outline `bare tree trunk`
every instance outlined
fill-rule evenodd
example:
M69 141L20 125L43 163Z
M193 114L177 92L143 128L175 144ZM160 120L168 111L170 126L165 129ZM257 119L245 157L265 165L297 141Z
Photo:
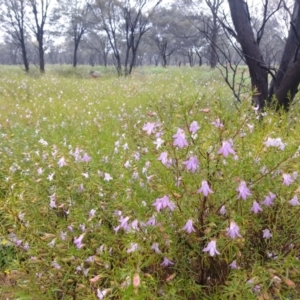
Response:
M216 46L218 34L218 29L217 18L215 14L213 14L213 23L211 35L210 48L210 59L209 57L210 66L211 68L215 68L217 64L217 59Z
M248 66L251 79L251 83L253 92L253 100L254 104L258 106L260 110L264 108L265 102L268 98L268 72L265 67L265 63L260 49L257 40L256 40L250 23L250 19L248 11L246 2L242 0L228 0L230 8L232 20L237 34L236 38L240 44L242 49L243 55Z
M297 90L300 80L300 56L299 52L300 42L299 38L300 36L300 1L296 0L294 5L294 9L291 22L291 25L288 36L283 53L281 62L278 70L276 74L271 83L269 91L269 102L273 101L275 95L278 107L283 107L287 110L289 108L290 104L297 92Z
M44 54L43 41L43 37L40 39L38 39L38 43L39 59L39 63L40 73L45 73L45 65Z

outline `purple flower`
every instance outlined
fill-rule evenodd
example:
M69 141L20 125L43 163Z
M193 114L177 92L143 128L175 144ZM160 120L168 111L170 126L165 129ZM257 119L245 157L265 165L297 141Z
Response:
M230 154L231 154L235 155L235 151L232 149L233 141L231 140L227 141L223 141L222 143L222 147L219 149L218 154L222 154L225 158L226 157Z
M142 129L147 132L147 133L149 136L152 132L153 134L154 129L157 127L156 123L153 123L149 122L145 124Z
M283 184L287 186L291 185L294 181L294 180L290 174L285 174L281 175L283 176Z
M82 233L78 238L74 238L74 244L76 245L77 249L79 249L83 247L82 241L85 235L85 233Z
M202 181L202 183L201 188L197 190L197 193L201 193L206 197L207 197L209 193L213 193L213 192L210 188L207 182L208 181L203 180L205 181Z
M190 218L186 223L182 229L183 230L187 231L190 235L191 232L196 232L195 228L193 226L193 222Z
M263 237L264 239L268 239L272 237L272 235L269 229L264 229L263 232Z
M104 173L104 181L109 181L113 180L113 177L108 173Z
M274 204L274 200L276 197L276 195L270 192L268 196L265 197L264 201L263 201L260 203L268 207Z
M217 128L222 128L224 126L218 117L214 122L211 122L211 124L215 126Z
M177 146L182 149L183 148L186 146L188 146L188 143L185 136L184 130L183 130L179 128L178 127L177 133L174 135L173 136L174 140L173 145L176 146Z
M120 224L120 225L114 228L114 230L116 233L122 228L126 231L128 231L130 228L129 224L128 226L128 221L130 217L125 217L125 218L122 216L121 215L119 220L118 220Z
M256 214L260 211L264 211L263 210L259 204L257 204L259 203L255 201L254 200L253 205L251 209L251 211L255 214Z
M210 256L214 256L215 254L220 255L220 253L216 248L216 240L211 240L208 244L202 251L205 252L209 252Z
M233 260L231 264L229 264L229 266L232 270L233 269L238 269L237 264L235 259L234 262Z
M295 196L289 201L289 205L290 204L293 206L299 206L300 204L299 200L298 202L298 198L299 197Z
M87 163L91 160L91 156L90 158L87 153L84 153L84 154L81 160Z
M128 253L132 253L138 250L139 249L139 245L136 243L132 243L131 242L130 247L126 252Z
M155 216L152 216L146 223L146 225L153 226L155 226L156 222L156 220Z
M172 160L173 159L168 159L168 153L166 152L162 152L158 158L159 162L160 160L162 164L168 168L171 166Z
M164 257L164 259L162 263L159 265L167 267L168 266L173 265L175 264L168 259L169 258Z
M194 121L190 124L190 128L189 129L192 134L195 134L200 128L200 127L197 122L198 121Z
M195 173L199 166L199 162L196 156L191 156L188 160L183 162L183 164L187 167L185 168L193 173Z
M245 181L241 181L239 187L235 190L239 192L238 199L243 198L241 199L246 200L247 197L252 195L249 189L248 189L246 184Z
M154 250L156 254L157 253L161 253L161 250L159 248L159 244L157 243L153 243L151 247L151 250Z
M234 221L230 221L230 225L227 229L226 235L230 236L233 240L234 239L237 237L242 237L239 231L239 227Z
M63 157L59 159L58 163L57 163L60 168L67 165L67 164L64 157Z
M155 206L157 211L159 212L162 209L168 207L172 212L175 208L175 204L171 201L170 201L168 196L165 196L161 198L157 198L155 202L154 201L153 206Z
M281 150L284 150L285 146L285 145L281 140L281 138L277 138L273 139L271 138L267 138L269 139L265 142L263 143L267 146L265 147L272 147L270 146L278 148Z
M223 205L220 210L219 212L221 215L225 215L226 213L226 209L225 205Z

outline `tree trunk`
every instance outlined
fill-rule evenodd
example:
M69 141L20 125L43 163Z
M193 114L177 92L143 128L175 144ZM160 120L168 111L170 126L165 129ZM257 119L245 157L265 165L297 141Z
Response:
M29 63L28 61L26 47L24 41L22 41L21 45L22 53L23 65L24 63L25 70L28 74L29 71Z
M254 104L258 106L260 110L264 108L265 102L268 98L268 74L267 70L262 67L266 65L265 64L263 57L258 44L256 40L251 26L246 2L242 0L228 0L230 8L232 20L237 34L237 39L241 46L244 57L248 66L250 75L253 94L253 100Z
M210 66L211 68L215 68L217 64L217 59L216 46L218 35L218 29L217 18L215 14L213 16L213 24L211 36L210 43L210 59L209 57L210 62Z
M43 40L43 36L42 38L38 40L38 44L39 58L40 73L45 73L45 64L44 57Z
M268 102L272 102L275 96L278 108L282 107L286 110L288 109L297 92L297 88L299 84L300 80L300 58L299 47L300 39L299 41L300 33L300 0L296 0L294 5L294 9L291 22L291 26L285 46L282 57L280 65L278 70L270 85Z

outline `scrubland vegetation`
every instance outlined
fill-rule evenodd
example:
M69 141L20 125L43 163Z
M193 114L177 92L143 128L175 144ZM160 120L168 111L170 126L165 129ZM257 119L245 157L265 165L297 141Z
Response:
M103 77L95 80L88 76L90 69L81 67L76 70L54 66L43 76L32 73L26 76L18 68L2 67L0 85L0 213L1 217L0 250L0 299L263 299L300 299L300 223L299 180L300 150L299 97L289 113L277 113L267 109L262 116L250 106L251 95L245 95L242 105L235 103L230 91L218 73L207 68L153 68L137 69L130 78L116 77L113 71L103 70Z

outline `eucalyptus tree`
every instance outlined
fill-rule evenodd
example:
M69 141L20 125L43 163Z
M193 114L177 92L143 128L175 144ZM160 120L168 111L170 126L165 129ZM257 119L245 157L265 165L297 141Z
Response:
M17 48L21 49L23 64L26 72L29 72L29 63L26 44L27 44L27 36L25 20L26 12L27 14L25 0L2 0L1 3L2 9L2 13L0 16L0 21L5 33L9 36L11 41L15 44Z
M55 14L60 15L62 21L60 25L63 32L65 34L72 38L74 44L73 53L73 67L77 67L77 55L80 43L90 24L89 16L90 12L90 7L87 0L57 0L58 5L55 10Z
M163 67L167 66L172 55L185 47L187 40L187 35L186 35L190 28L190 24L184 24L185 19L184 15L180 9L176 5L172 5L169 7L160 7L156 14L152 17L152 21L153 27L149 35L153 43L156 47Z
M109 0L105 1L99 0L95 0L91 5L96 23L98 24L99 30L103 31L106 34L115 58L118 75L122 75L123 71L122 66L124 66L124 74L127 75L131 74L132 70L135 65L138 49L141 41L146 32L151 28L150 18L162 0L158 0L154 5L151 0Z
M228 0L232 20L234 28L225 27L228 31L240 45L240 53L247 65L249 70L253 95L253 102L262 110L266 103L274 102L277 109L282 108L288 110L298 90L298 86L300 81L300 0L294 0L290 13L290 26L286 40L283 47L281 60L278 69L276 66L271 67L267 64L261 48L261 43L264 37L267 22L280 10L288 8L284 0L277 0L275 7L273 0L271 9L269 0L263 0L263 5L262 16L259 30L255 32L251 16L247 2L240 0ZM269 74L272 78L269 85Z
M45 27L47 23L50 12L50 8L51 0L27 0L27 4L30 10L31 10L31 14L28 16L27 21L28 26L36 38L39 57L39 68L41 73L45 73L45 60L44 55L45 51L44 42L44 38L46 29Z

